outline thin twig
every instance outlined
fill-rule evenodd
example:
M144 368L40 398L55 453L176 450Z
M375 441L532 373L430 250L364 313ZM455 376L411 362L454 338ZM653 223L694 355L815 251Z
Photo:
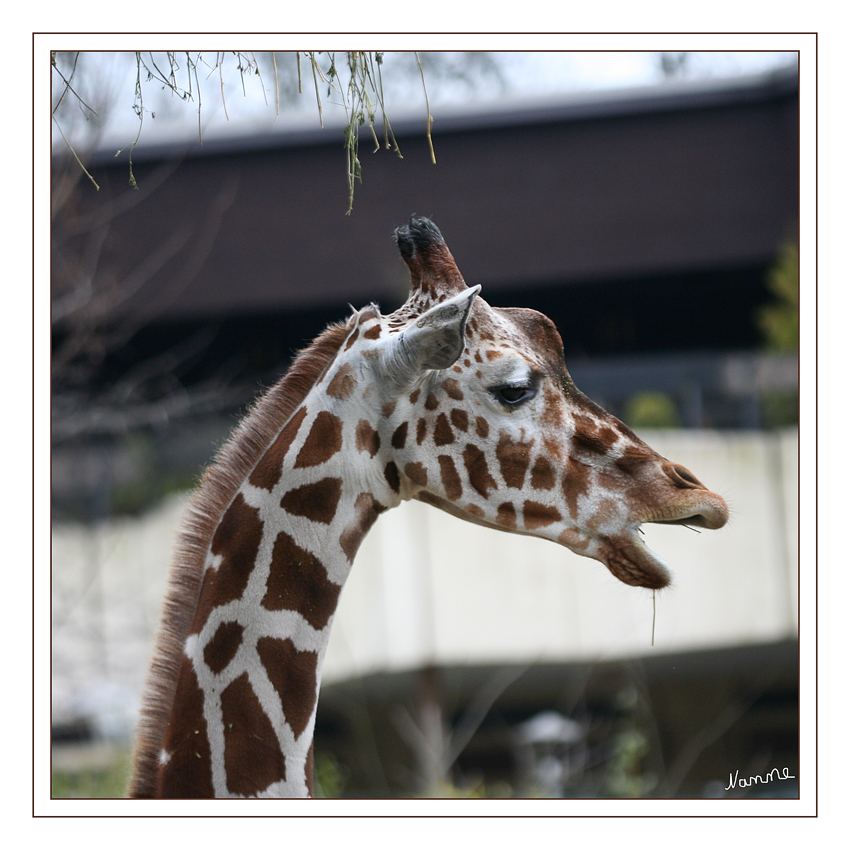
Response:
M652 599L653 610L652 621L651 646L654 646L655 629L656 621L656 592L653 588Z
M93 116L97 116L97 111L91 107L83 100L81 96L73 87L71 83L76 73L77 63L79 59L79 51L75 56L73 67L70 76L66 79L54 61L53 60L52 66L59 75L65 85L65 87L53 110L54 116L66 94L70 91L76 98L81 107L90 112Z
M201 118L202 110L202 98L200 82L198 75L197 65L200 60L200 54L198 54L198 60L193 64L193 68L195 76L195 80L198 93L197 97L198 107L198 123L199 143L203 146L202 122Z
M386 111L382 75L383 53L368 51L347 52L349 79L344 84L335 64L336 53L327 51L329 65L324 72L318 57L323 54L311 51L296 51L298 92L303 93L302 58L306 57L311 63L320 127L324 128L324 114L320 82L327 85L327 97L333 105L342 104L346 115L345 140L349 189L349 214L352 210L355 185L361 178L361 165L358 153L358 146L362 125L367 122L376 151L382 147L393 149L401 159L401 152ZM218 71L222 105L226 120L230 120L227 104L223 68L228 53L216 51L211 62L201 53L185 53L187 79L186 89L180 86L176 80L182 69L176 53L164 52L165 60L153 53L135 52L137 69L133 107L139 118L139 128L135 139L117 153L124 153L129 146L130 185L138 189L133 173L132 154L141 137L146 109L143 84L154 81L162 84L183 100L197 100L198 118L198 141L203 146L203 108L198 66L201 62L209 69L206 80ZM80 53L73 57L73 69L67 79L57 64L57 53L52 53L52 66L62 84L54 111L55 121L59 121L56 111L70 93L75 97L83 110L92 115L97 115L82 99L72 85ZM258 75L266 104L269 100L256 54L232 51L237 60L244 94L247 88L244 76L246 69ZM414 52L426 102L427 121L426 134L432 163L437 163L431 129L433 120L421 56ZM276 54L273 50L271 55L275 81L275 114L280 115L280 80ZM381 111L383 140L375 124L378 107ZM73 152L69 141L62 132L64 141ZM94 184L92 176L83 170ZM81 162L74 152L75 161Z
M421 62L419 58L419 54L416 51L414 54L418 65L423 86L423 91L425 96L427 116L427 125L426 134L430 150L432 164L436 164L435 154L431 134L431 125L433 121L430 111L426 85L425 84L424 73Z
M79 165L82 170L92 183L97 190L101 189L98 184L87 170L79 158L75 150L66 137L61 127L56 119L55 115L52 117L55 124L72 155Z
M274 51L271 51L271 55L274 72L275 86L276 115L280 115L280 92L278 72L276 60L276 55ZM300 64L299 66L299 78L300 76Z
M144 63L140 52L136 52L137 72L134 107L139 117L139 128L135 139L129 146L128 160L130 177L130 185L134 188L138 188L133 171L132 153L141 136L145 111L144 106L144 98L142 93L141 68L144 66L150 75L151 72ZM116 157L122 153L124 149L124 147L115 153Z
M229 117L226 105L225 93L222 69L224 53L222 55L222 59L219 61L217 53L216 57L217 65L219 72L221 93L222 103L224 110L226 120L229 121Z
M255 72L258 77L260 81L261 89L263 93L266 106L268 106L268 100L264 83L260 69L259 63L256 59L256 57L253 53L251 54L252 60L251 58Z
M317 63L314 55L311 51L308 56L310 56L315 88L320 122L320 127L324 129L322 108L320 91L319 90L317 74Z

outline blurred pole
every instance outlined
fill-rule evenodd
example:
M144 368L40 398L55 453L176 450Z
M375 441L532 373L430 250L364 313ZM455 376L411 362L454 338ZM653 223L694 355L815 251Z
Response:
M442 785L445 779L446 741L441 692L437 667L430 666L422 669L419 675L419 725L422 735L415 754L417 771L420 784L420 793L428 797L440 796Z

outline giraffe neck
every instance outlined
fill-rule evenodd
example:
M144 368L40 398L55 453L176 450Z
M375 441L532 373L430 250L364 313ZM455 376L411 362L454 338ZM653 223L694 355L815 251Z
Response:
M322 664L340 591L362 539L380 513L400 500L379 465L377 423L357 416L349 428L340 416L340 406L353 391L353 381L333 364L357 334L360 323L375 314L367 308L344 325L332 326L298 357L283 380L262 397L218 455L188 507L175 554L163 616L142 705L129 792L134 797L305 796L312 794L312 741Z
M309 796L312 792L312 741L322 663L338 598L361 540L385 506L342 464L342 421L327 411L305 403L291 418L250 475L242 483L220 521L208 549L204 575L160 759L159 790L163 796Z

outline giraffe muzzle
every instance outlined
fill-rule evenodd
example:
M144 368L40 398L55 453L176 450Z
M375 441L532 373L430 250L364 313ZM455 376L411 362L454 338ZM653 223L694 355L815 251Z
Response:
M729 516L728 506L723 498L710 490L689 470L681 465L666 461L662 465L663 472L679 493L672 498L667 505L662 508L655 517L649 518L644 521L665 524L676 524L717 530L725 525Z
M729 510L724 498L708 490L693 490L661 505L640 519L640 523L667 524L690 526L713 530L723 527L729 519Z
M665 587L671 582L671 573L666 563L647 546L640 531L640 525L649 523L656 524L681 525L694 528L717 529L725 525L729 517L728 506L722 497L706 488L686 467L664 460L661 467L663 485L660 492L654 487L649 488L656 494L649 501L649 510L637 512L636 521L625 534L601 541L596 557L604 563L615 577L627 584L657 590ZM659 479L655 477L654 482L657 486Z
M681 525L689 527L694 526L711 530L719 529L725 525L728 519L728 509L723 502L723 506L717 505L707 506L700 512L674 519L649 520L655 524Z

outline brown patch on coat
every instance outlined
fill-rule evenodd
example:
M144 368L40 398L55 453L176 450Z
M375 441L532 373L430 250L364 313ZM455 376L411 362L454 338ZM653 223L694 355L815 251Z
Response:
M489 489L497 489L498 485L491 475L489 469L486 457L483 451L473 444L467 444L463 453L464 464L468 474L471 485L483 497L487 498Z
M591 543L591 538L586 536L581 532L576 529L568 528L560 532L557 539L560 544L565 546L578 552L584 551Z
M326 568L316 556L298 546L292 537L281 530L274 543L271 569L262 606L268 610L291 610L301 614L314 629L320 630L325 627L336 608L340 587L328 579Z
M273 783L281 781L285 778L286 762L273 727L252 687L247 672L239 676L224 689L221 695L221 708L224 731L224 764L228 793L253 798Z
M566 469L561 482L562 491L564 495L572 519L578 519L578 500L588 492L590 473L588 467L569 457L566 463Z
M463 400L464 396L460 383L456 379L448 378L442 382L442 387L449 397L458 401Z
M499 505L497 509L497 523L503 526L511 529L515 529L517 525L516 511L512 502L506 502Z
M453 431L445 414L440 412L434 430L434 442L436 446L442 446L450 444L454 442L455 436Z
M557 467L561 466L565 462L566 452L566 446L564 442L561 438L544 437L543 442L543 451L548 459Z
M215 633L206 646L203 653L204 661L213 673L218 674L222 672L232 660L241 645L244 629L242 625L233 621L228 621L220 624Z
M408 462L404 468L404 472L408 479L414 484L422 487L427 486L427 480L428 478L427 471L423 464L418 462Z
M525 528L529 530L547 526L562 520L562 515L555 507L546 505L530 500L526 500L523 505L523 517Z
M384 472L385 479L390 487L394 492L398 493L400 489L400 476L398 468L394 461L389 461L385 467Z
M450 418L452 425L460 431L467 432L469 425L469 418L467 413L465 410L455 408L450 413Z
M278 482L281 476L283 461L290 448L307 413L306 407L302 407L291 417L250 475L249 483L253 486L271 491Z
M247 585L249 577L254 568L263 532L263 522L259 519L259 510L249 505L239 492L223 516L214 534L211 545L212 554L221 555L222 559L217 569L211 569L205 574L201 589L192 633L199 633L212 610L241 597Z
M496 450L496 457L499 463L502 476L507 486L516 489L522 489L526 473L531 461L531 447L534 441L513 441L506 431L501 431Z
M345 343L344 350L347 351L353 346L359 337L360 327L358 326L353 332Z
M489 432L489 424L487 420L480 416L476 416L476 434L483 439L487 439Z
M555 485L555 475L552 467L547 458L542 455L537 458L531 472L531 485L533 489L542 490L551 490Z
M290 514L296 516L301 516L319 523L330 524L335 516L342 489L342 478L328 477L314 483L303 485L287 492L281 499L280 506Z
M355 432L355 443L358 451L367 452L372 458L376 455L380 448L380 437L378 433L367 420L361 419L358 423Z
M168 762L157 770L155 793L151 796L182 798L214 798L214 791L212 783L211 752L203 710L204 698L197 681L191 661L184 657L180 670L174 701L181 706L181 710L169 725L162 745L169 756Z
M542 422L550 429L555 432L561 432L564 426L562 413L563 395L548 383L544 389L545 404L543 408L542 417Z
M361 542L380 514L387 510L385 506L374 498L371 493L361 492L355 501L354 508L355 519L343 530L340 536L340 545L349 562L353 562L355 556Z
M403 449L406 442L408 430L408 422L405 421L398 426L391 437L391 444L394 449Z
M336 373L329 383L327 389L327 394L335 398L342 400L348 399L352 394L357 384L351 364L346 363L338 369Z
M641 442L638 446L626 446L621 456L614 462L614 466L619 470L629 475L634 475L636 471L646 464L650 461L656 458L656 453L644 446Z
M342 422L340 418L326 411L320 411L316 417L309 433L296 458L294 468L301 468L315 466L325 462L338 453L342 445Z
M438 408L439 402L437 398L433 393L429 393L425 401L424 405L426 410L432 411Z
M447 498L452 501L458 500L462 496L463 490L461 480L452 458L446 455L439 455L438 460L440 467L442 485Z
M586 452L595 455L606 455L617 441L619 437L618 433L612 428L586 416L575 416L575 431L572 438L573 445L577 450Z
M603 498L598 504L594 513L587 521L587 525L591 530L595 530L620 512L620 504L613 498Z
M419 418L417 425L416 439L417 445L421 445L427 435L427 422L425 418Z
M315 710L316 700L318 654L314 651L297 649L290 638L282 639L263 636L257 642L257 653L269 679L278 695L285 718L296 738L301 736L311 719Z

